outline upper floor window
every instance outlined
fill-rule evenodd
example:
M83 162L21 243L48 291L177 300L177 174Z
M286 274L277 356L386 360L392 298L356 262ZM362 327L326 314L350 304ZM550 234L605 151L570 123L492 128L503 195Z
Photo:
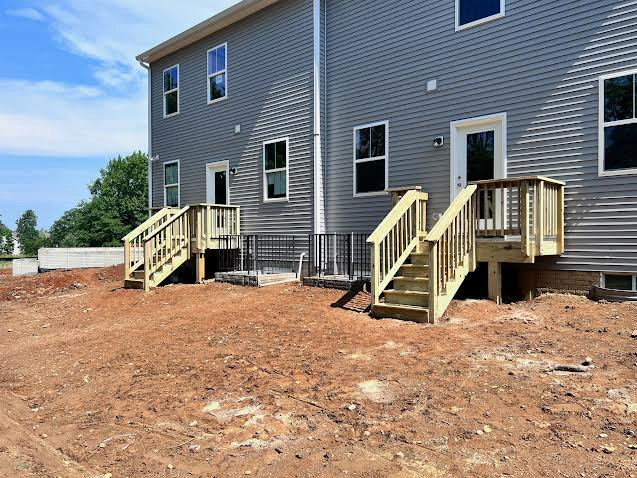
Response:
M289 196L288 180L289 162L289 140L285 138L264 143L263 149L264 173L264 202L287 201Z
M208 70L208 103L211 103L227 98L227 44L224 44L209 50L207 54Z
M637 174L637 71L633 71L604 76L600 80L600 97L599 174L603 176L627 174Z
M383 193L388 186L388 129L389 125L387 121L354 128L354 196L363 196L373 194Z
M180 201L179 161L164 162L164 203L165 207L179 207Z
M164 117L168 117L179 113L179 65L176 65L163 71L163 99Z
M456 0L456 30L465 29L492 20L503 17L505 13L505 0Z

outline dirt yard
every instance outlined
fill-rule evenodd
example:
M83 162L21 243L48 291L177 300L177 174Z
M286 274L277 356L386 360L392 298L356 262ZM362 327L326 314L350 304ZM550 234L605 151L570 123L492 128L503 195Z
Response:
M252 289L216 284L167 287L147 293L121 289L121 269L47 274L21 279L0 275L0 477L6 477L295 477L529 477L637 477L637 306L598 304L573 296L545 296L533 302L503 306L481 301L455 302L439 325L431 326L388 320L378 322L360 311L367 299L360 295L348 301L341 292L286 285ZM553 370L557 364L578 366L590 356L593 365L571 373Z

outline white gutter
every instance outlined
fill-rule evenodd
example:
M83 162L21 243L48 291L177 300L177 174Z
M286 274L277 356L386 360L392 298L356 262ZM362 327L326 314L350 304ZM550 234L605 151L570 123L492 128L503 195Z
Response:
M148 171L148 204L149 216L152 216L152 211L153 203L152 199L153 191L152 148L152 91L151 93L152 81L151 68L149 64L144 63L143 61L139 61L140 65L147 70L148 78L148 107L147 105L148 113Z
M320 25L321 17L320 0L313 0L313 30L314 42L313 55L314 97L314 200L314 220L313 229L315 234L321 234L321 228L320 215L321 209L320 199L321 169L321 113L320 90L321 86L320 73L320 62L321 44Z

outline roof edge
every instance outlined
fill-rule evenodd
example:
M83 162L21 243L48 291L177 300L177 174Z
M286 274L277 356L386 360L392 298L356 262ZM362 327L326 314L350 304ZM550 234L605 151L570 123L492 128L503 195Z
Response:
M137 56L136 59L141 62L151 63L193 43L234 23L273 4L280 0L243 0L238 3L230 7L202 22L175 36L144 52Z

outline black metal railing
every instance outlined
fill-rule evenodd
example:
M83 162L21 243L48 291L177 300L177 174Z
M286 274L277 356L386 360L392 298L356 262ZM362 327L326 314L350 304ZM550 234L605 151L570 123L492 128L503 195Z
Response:
M350 280L370 278L371 274L370 247L367 243L368 234L319 234L309 235L309 276L313 277L334 276L347 276Z
M266 274L298 272L297 265L298 265L297 250L300 241L298 237L287 235L233 235L219 237L218 262L218 272L242 272L259 275Z

